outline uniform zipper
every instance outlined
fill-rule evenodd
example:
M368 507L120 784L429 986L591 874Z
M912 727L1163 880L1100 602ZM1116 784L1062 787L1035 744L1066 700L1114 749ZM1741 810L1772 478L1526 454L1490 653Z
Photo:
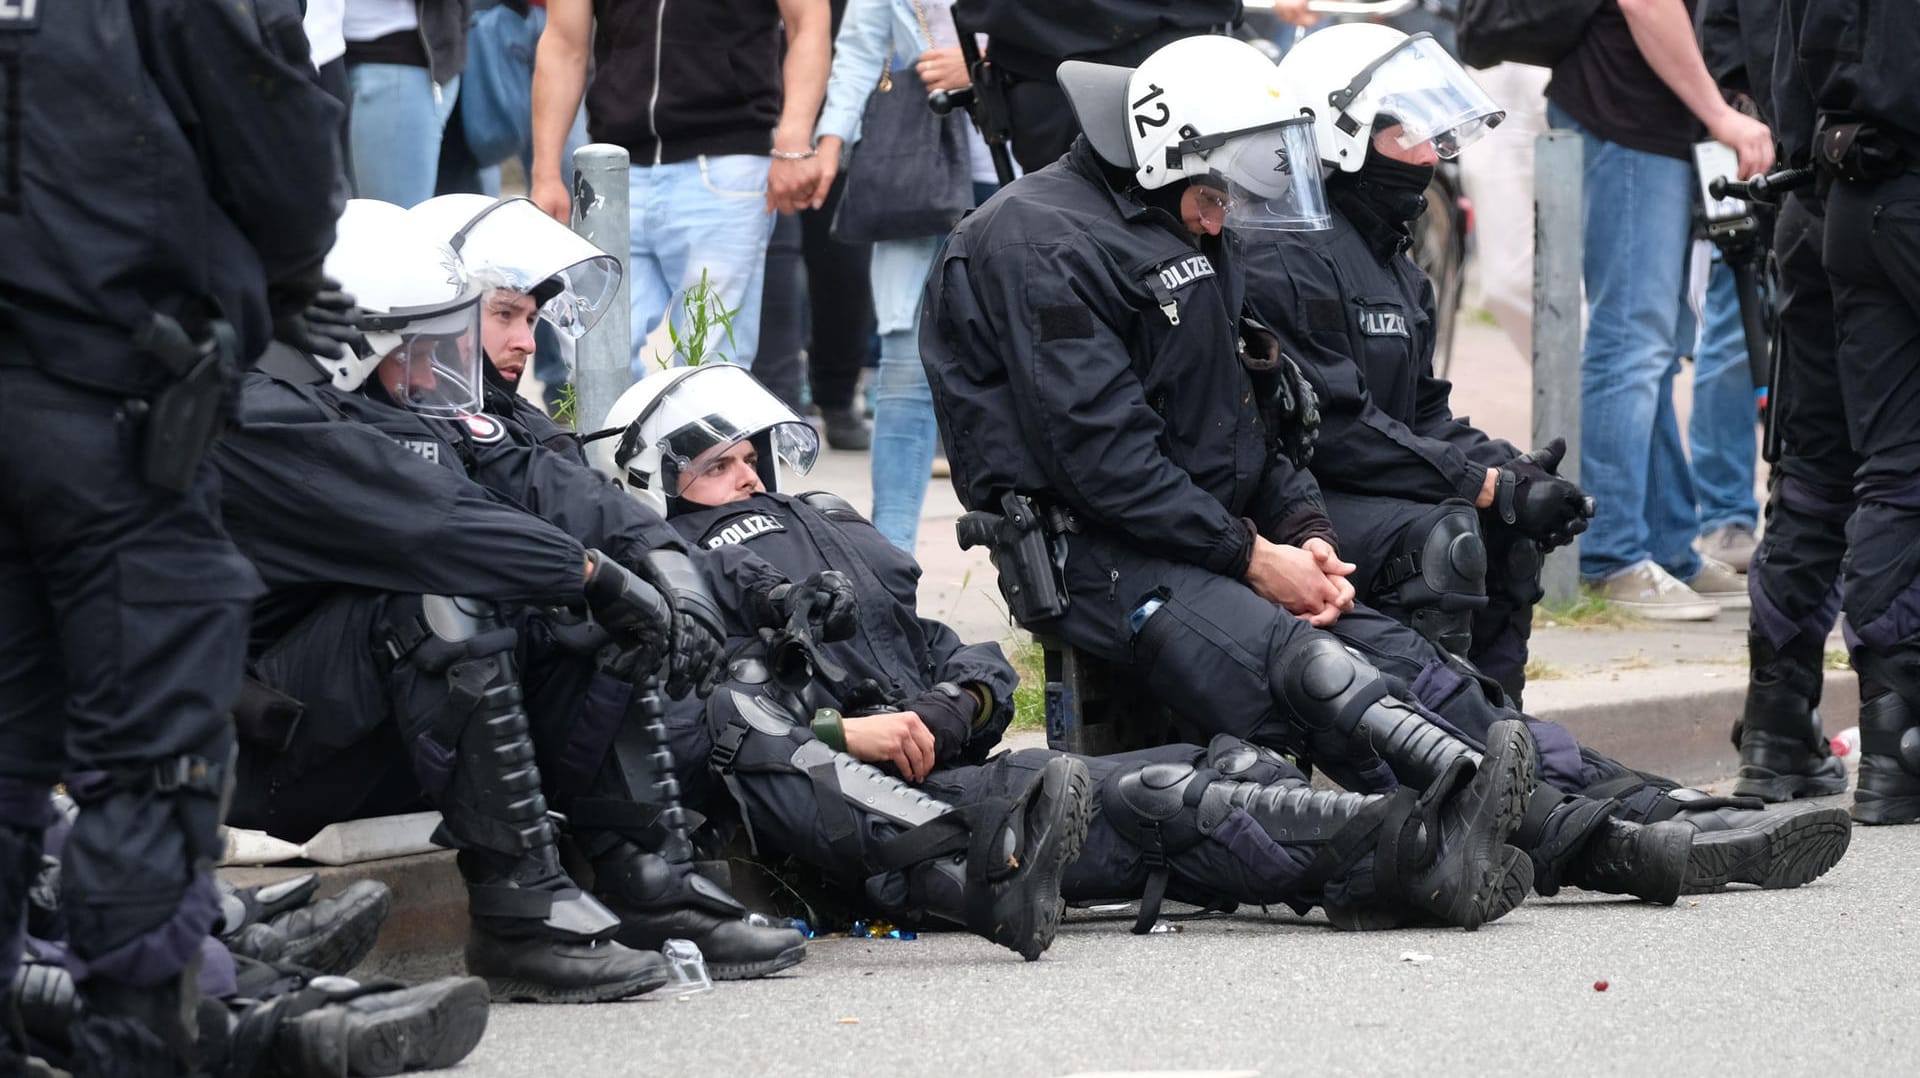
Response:
M661 70L663 46L664 18L667 0L659 0L656 16L655 45L653 84L648 106L649 131L655 140L656 146L653 164L657 166L663 163L664 144L657 125L656 111L661 89Z

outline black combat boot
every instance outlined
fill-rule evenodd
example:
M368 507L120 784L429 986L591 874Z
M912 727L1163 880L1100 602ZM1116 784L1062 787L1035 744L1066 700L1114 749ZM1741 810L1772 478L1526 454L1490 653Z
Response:
M1802 804L1769 808L1756 797L1718 797L1655 777L1631 775L1589 786L1588 797L1618 799L1620 819L1642 824L1676 821L1692 828L1683 893L1703 893L1737 882L1770 889L1794 888L1821 876L1842 858L1851 840L1851 824L1843 808Z
M471 977L449 977L410 987L388 984L354 985L315 982L292 999L283 1014L274 1015L270 1067L251 1067L245 1074L271 1074L279 1078L363 1078L450 1067L465 1058L481 1040L489 1018L489 989L485 981Z
M76 1078L175 1078L192 1074L198 1065L198 1012L197 954L191 967L174 981L138 989L95 978L85 983L79 991L79 1014L69 1024L72 1054L71 1069Z
M316 901L312 897L318 885L317 876L307 874L275 884L243 889L219 880L223 919L218 933L232 952L259 960L287 962L322 973L342 974L354 968L372 949L391 908L391 892L385 884L372 880L355 880L337 894Z
M882 861L905 864L912 904L928 913L958 924L1033 961L1051 946L1064 907L1059 888L1065 869L1079 855L1091 812L1091 781L1084 762L1063 756L1050 759L1011 803L974 805L949 811L941 820L968 824L966 830L949 832L939 820L905 833L880 850ZM919 849L948 835L970 837L968 851L917 856ZM875 769L868 768L878 782L898 783Z
M1693 829L1675 821L1641 824L1614 818L1622 811L1618 801L1572 796L1544 786L1534 791L1515 841L1533 857L1535 890L1543 896L1555 895L1563 884L1606 893L1629 895L1668 906L1677 900L1685 881Z
M1786 649L1777 652L1761 634L1749 633L1751 681L1742 717L1734 726L1733 737L1741 762L1735 795L1772 802L1842 793L1847 786L1845 763L1832 755L1817 710L1822 685L1824 657L1821 640L1796 640Z
M1851 816L1856 822L1869 825L1909 824L1920 820L1920 709L1897 693L1871 682L1863 671L1861 692L1874 694L1862 702L1860 714L1861 759Z

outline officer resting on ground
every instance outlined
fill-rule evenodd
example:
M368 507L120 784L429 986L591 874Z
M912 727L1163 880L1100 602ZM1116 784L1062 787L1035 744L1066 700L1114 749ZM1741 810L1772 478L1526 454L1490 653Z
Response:
M217 934L200 940L201 972L197 1007L199 1074L214 1078L344 1078L450 1066L469 1054L484 1033L489 1010L485 984L471 977L448 977L411 987L383 979L352 980L344 976L370 952L391 905L385 885L358 880L335 897L314 901L318 878L309 874L264 887L238 888L221 881ZM68 967L67 912L63 906L59 854L71 827L72 801L57 795L43 863L29 878L25 963L11 977L12 998L31 1056L57 1069L74 1065L72 1027L85 1011ZM29 1075L55 1074L29 1066Z
M1164 47L1135 70L1067 62L1059 76L1086 133L1065 160L1015 181L957 227L928 281L921 347L962 504L1034 524L1042 554L1009 542L995 556L1014 617L1039 636L1136 671L1155 700L1204 737L1222 733L1298 755L1352 790L1431 785L1454 758L1477 756L1496 721L1517 716L1486 677L1400 623L1353 603L1317 487L1303 466L1310 434L1294 411L1309 397L1286 357L1239 347L1242 234L1317 224L1324 215L1312 129L1272 66L1250 47L1222 38L1193 38ZM1661 901L1733 881L1792 887L1822 873L1843 853L1849 832L1830 810L1780 816L1747 809L1633 771L1581 748L1551 723L1533 725L1544 783L1514 841L1533 856L1535 889L1551 895L1562 883Z
M1033 959L1052 939L1059 900L1144 900L1140 926L1152 925L1163 895L1223 909L1237 903L1321 905L1342 928L1386 927L1405 918L1474 929L1519 904L1532 877L1526 857L1505 844L1532 789L1534 751L1522 722L1501 723L1484 767L1459 759L1422 795L1406 788L1391 796L1310 790L1303 774L1275 754L1222 734L1206 748L1182 744L1100 759L1035 749L987 758L1011 718L1017 677L996 643L965 644L945 625L916 613L919 566L835 495L780 493L780 461L801 472L811 464L812 429L740 369L723 365L654 376L628 392L613 417L628 420L615 461L637 493L666 500L669 519L697 548L751 550L794 580L835 573L858 599L846 639L816 644L756 632L749 612L733 612L733 663L705 709L679 708L674 726L686 760L709 760L760 853L797 856L889 919L917 921L928 914L962 924ZM980 826L1010 802L1050 829L1012 840L1019 866L991 903L1012 913L982 922L961 880L982 870Z
M78 1073L119 1078L178 1075L190 1069L197 1034L179 1003L196 995L197 942L216 916L212 870L234 742L227 714L240 687L247 609L260 584L218 524L219 487L203 454L225 424L233 381L275 335L304 341L300 313L315 294L337 211L339 105L318 86L295 3L100 0L96 2L0 4L5 109L0 114L0 517L0 1015L18 958L31 866L38 865L47 791L64 778L82 809L64 853L71 943L87 1013L74 1029ZM11 1022L0 1021L0 1074L24 1067Z
M1452 156L1505 115L1433 41L1374 24L1348 24L1315 33L1288 52L1278 70L1299 100L1313 104L1316 140L1327 178L1329 228L1321 232L1271 232L1246 245L1247 310L1277 336L1278 350L1298 363L1316 393L1320 422L1311 468L1345 557L1358 566L1352 579L1358 600L1413 627L1435 644L1474 663L1519 707L1542 553L1584 531L1593 503L1577 486L1553 474L1565 445L1557 441L1530 457L1452 415L1449 383L1432 375L1434 301L1431 283L1406 253L1438 155Z
M254 613L253 677L294 702L242 709L243 754L233 822L298 840L335 821L412 809L423 793L445 818L440 838L457 848L473 916L466 963L499 997L568 1001L620 998L664 983L664 962L648 950L668 936L695 939L717 977L758 975L801 960L805 942L796 932L750 923L740 905L682 860L666 859L682 820L676 811L648 809L651 774L628 766L660 703L655 668L668 663L667 690L683 694L713 673L719 616L675 532L597 475L549 450L511 442L501 421L476 413L481 359L475 340L480 292L455 255L393 205L350 202L327 264L364 298L343 336L356 338L350 359L312 362L297 354L272 356L242 389L243 428L219 453L228 525L271 589ZM592 896L582 892L561 868L547 795L595 874ZM747 564L719 582L762 591L784 581L765 567Z

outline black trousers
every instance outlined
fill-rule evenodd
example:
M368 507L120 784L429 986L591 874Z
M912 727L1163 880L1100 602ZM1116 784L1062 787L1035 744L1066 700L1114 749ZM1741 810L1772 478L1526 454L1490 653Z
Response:
M260 590L259 577L235 549L219 521L217 472L203 462L191 491L183 496L151 488L137 472L137 424L123 399L71 386L27 367L0 366L0 832L14 833L1 847L37 846L49 788L65 777L83 806L64 851L63 892L74 950L104 979L146 985L169 979L195 954L213 919L211 880L202 869L218 856L218 791L164 790L153 780L157 769L192 756L224 769L233 742L229 713L240 686L249 605ZM8 870L0 879L0 968L16 957L19 897L30 878ZM116 777L98 798L81 793L110 774Z
M1858 504L1848 524L1849 547L1843 571L1843 594L1849 627L1864 648L1885 654L1920 644L1920 476L1920 174L1912 172L1872 184L1836 183L1829 194L1823 260L1831 282L1838 330L1837 365L1852 447L1860 459L1853 480Z
M843 172L835 181L821 209L778 215L768 249L766 283L763 296L761 345L753 366L755 375L786 403L800 411L803 350L813 403L824 411L851 408L860 373L868 358L875 326L870 278L871 244L845 244L831 238L830 226L845 188Z

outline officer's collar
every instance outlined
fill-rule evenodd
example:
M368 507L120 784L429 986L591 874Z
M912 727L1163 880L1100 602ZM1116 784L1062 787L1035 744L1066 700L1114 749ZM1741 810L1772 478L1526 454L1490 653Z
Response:
M1137 195L1137 187L1116 185L1117 170L1105 163L1092 148L1085 135L1077 135L1065 159L1069 168L1098 186L1113 203L1124 219L1131 222L1149 218L1164 219L1167 215L1142 201Z

